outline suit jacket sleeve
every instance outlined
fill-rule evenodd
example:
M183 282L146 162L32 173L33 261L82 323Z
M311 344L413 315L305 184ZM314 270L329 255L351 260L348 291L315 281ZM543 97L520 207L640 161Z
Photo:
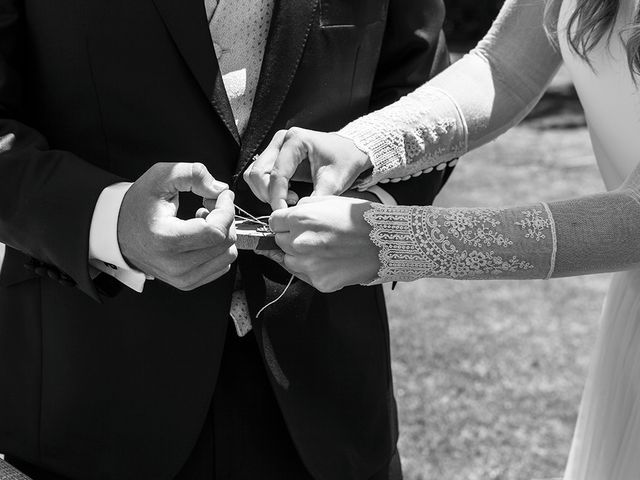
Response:
M43 135L26 124L23 108L23 74L26 60L26 32L23 5L20 0L0 0L0 241L70 276L83 291L97 299L97 294L89 275L89 232L95 204L104 187L123 180L96 167L69 152L52 149Z
M449 65L449 57L442 28L445 12L443 0L389 0L386 28L374 82L370 104L370 111L377 110L396 101L419 87ZM429 205L444 183L450 171L436 171L396 184L385 184L384 189L395 198L398 204L411 205Z

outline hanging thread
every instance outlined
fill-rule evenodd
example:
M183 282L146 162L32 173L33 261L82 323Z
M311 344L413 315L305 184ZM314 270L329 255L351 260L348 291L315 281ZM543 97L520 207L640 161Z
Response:
M289 281L282 292L278 297L261 308L257 314L256 317L258 319L263 312L265 310L269 307L273 305L283 298L285 294L292 284L295 277L294 275L291 275Z
M250 222L254 222L270 230L268 222L269 216L265 216L255 217L250 213L240 207L236 205L236 209L243 215L236 215L236 218L238 218L242 221ZM291 286L295 277L296 276L292 274L287 284L282 292L278 297L261 308L256 315L256 318L259 318L262 313L269 307L273 305L282 299L288 290Z

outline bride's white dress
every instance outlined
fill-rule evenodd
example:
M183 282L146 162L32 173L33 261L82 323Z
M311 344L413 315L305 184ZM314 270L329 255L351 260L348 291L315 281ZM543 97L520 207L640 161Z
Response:
M599 335L593 356L565 475L565 480L623 480L640 479L640 269L615 274L607 296L601 318ZM570 52L565 40L561 38L561 49L565 63L569 69L586 113L596 157L607 189L617 188L634 169L640 160L640 89L632 81L626 60L626 54L620 42L612 42L609 47L599 46L591 55L593 70ZM616 30L632 21L635 2L623 0ZM560 24L564 23L576 0L565 0L560 17Z
M615 245L618 263L596 258L606 249L611 250L616 237L637 229L640 220L631 216L610 227L600 225L610 217L639 208L638 178L640 155L640 83L633 83L620 33L632 22L638 0L620 0L620 11L609 42L603 41L589 54L590 65L569 48L565 31L577 0L565 0L556 12L561 59L542 28L544 0L507 0L498 20L477 48L447 71L396 104L355 121L340 131L370 155L374 169L361 185L400 179L441 167L463 153L496 137L523 117L535 103L562 60L569 69L585 111L597 160L607 190L614 196L621 186L633 185L626 204L593 214L597 221L587 225L589 213L608 201L605 194L590 204L571 203L498 210L376 206L364 215L372 227L372 239L380 248L381 267L379 275L382 280L410 280L421 277L486 278L539 278L618 269L635 264L637 269L615 274L603 309L599 335L585 389L564 480L640 480L640 271L637 267L637 233ZM577 227L575 240L559 231L571 232L571 224ZM504 261L512 257L520 263L513 269ZM500 260L487 265L486 258ZM591 236L599 238L587 246Z

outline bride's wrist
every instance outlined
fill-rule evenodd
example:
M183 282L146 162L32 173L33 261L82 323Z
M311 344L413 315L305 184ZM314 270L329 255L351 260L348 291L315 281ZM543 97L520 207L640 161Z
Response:
M370 157L368 153L361 149L356 143L352 141L353 149L358 152L357 155L359 168L358 171L358 179L366 177L371 175L373 168L373 164Z
M366 151L359 147L357 143L353 138L344 135L339 132L335 132L333 133L343 141L348 142L349 146L349 157L352 158L355 165L355 170L358 179L366 176L370 174L373 168L373 165L369 155Z

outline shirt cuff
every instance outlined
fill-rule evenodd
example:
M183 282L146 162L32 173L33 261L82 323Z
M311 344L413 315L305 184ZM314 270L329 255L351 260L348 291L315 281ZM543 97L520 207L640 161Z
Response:
M152 280L153 278L136 269L132 268L126 261L122 255L117 236L118 218L123 198L133 183L122 182L109 186L103 190L97 201L94 211L90 229L89 248L89 263L93 267L92 276L96 276L100 272L108 274L135 291L142 293L146 279Z
M382 204L390 206L398 206L396 199L390 194L378 185L373 185L365 190L369 192L378 197L378 198Z

